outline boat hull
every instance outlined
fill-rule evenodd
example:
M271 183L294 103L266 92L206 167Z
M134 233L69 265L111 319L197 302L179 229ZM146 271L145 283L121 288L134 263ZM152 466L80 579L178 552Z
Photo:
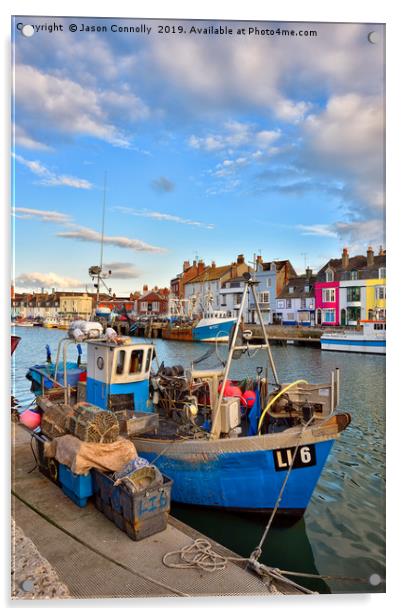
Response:
M344 338L329 338L321 336L321 350L336 351L351 352L375 354L386 354L386 339L372 339Z
M172 499L176 502L185 504L256 513L269 512L274 508L287 473L286 463L287 449L291 450L299 440L293 439L286 440L286 449L276 447L282 441L273 437L274 447L270 444L270 434L262 437L244 437L237 439L225 439L224 447L220 449L218 444L224 441L198 443L193 449L191 445L175 448L175 452L164 451L160 444L153 443L151 439L135 439L138 454L152 462L158 456L156 463L161 472L173 479ZM308 505L311 497L333 445L335 438L327 438L319 440L313 439L304 442L301 447L308 445L314 459L314 463L291 470L279 507L279 513L295 516L301 516ZM284 468L278 468L278 459L284 464ZM233 442L232 446L227 444Z
M230 334L236 322L236 319L202 319L193 330L193 340L203 342L228 342Z

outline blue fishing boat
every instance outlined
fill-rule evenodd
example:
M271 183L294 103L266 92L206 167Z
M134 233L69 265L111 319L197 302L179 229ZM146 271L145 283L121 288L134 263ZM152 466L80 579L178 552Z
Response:
M179 503L257 513L274 510L292 516L302 516L308 505L335 441L351 422L349 413L336 411L339 400L339 372L334 370L328 383L311 384L302 379L280 384L256 297L256 302L264 343L260 345L250 344L250 332L241 329L241 317L237 320L229 344L229 354L225 365L212 369L200 369L193 364L186 370L180 365L170 367L156 363L156 350L152 343L135 344L130 338L104 337L87 341L87 382L80 384L81 396L90 404L114 413L130 412L120 435L133 441L139 455L156 464L162 472L174 480L172 498ZM256 375L238 383L230 382L231 362L246 353L252 356L257 349L265 349L272 376L271 382L262 367L256 366ZM64 409L73 406L77 398L74 387L59 387ZM39 407L45 410L57 402L54 396L44 394L37 398ZM246 278L240 313L245 303L248 290L256 296L255 282ZM74 341L66 339L59 344L67 346ZM64 347L63 356L68 357Z
M226 312L216 311L211 311L205 313L192 330L192 337L194 341L205 342L228 342L230 334L234 327L236 322L236 318L227 317Z

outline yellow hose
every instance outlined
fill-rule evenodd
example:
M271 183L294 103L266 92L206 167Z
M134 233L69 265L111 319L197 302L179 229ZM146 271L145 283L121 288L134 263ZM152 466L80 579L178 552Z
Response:
M261 431L261 427L263 422L263 420L266 414L275 401L288 391L294 386L300 383L305 383L305 384L309 383L305 380L301 379L299 379L288 385L274 396L268 403L261 415L260 418L258 425L258 434L260 435Z

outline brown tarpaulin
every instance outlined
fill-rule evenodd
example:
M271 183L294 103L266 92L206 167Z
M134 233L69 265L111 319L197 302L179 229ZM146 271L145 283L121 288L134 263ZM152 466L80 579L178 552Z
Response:
M119 439L113 443L90 443L81 441L77 438L71 435L65 435L54 439L50 442L45 444L45 456L55 458L58 462L67 466L75 473L79 475L87 474L91 468L96 468L102 471L119 471L123 469L128 462L137 456L137 452L133 443L126 439Z

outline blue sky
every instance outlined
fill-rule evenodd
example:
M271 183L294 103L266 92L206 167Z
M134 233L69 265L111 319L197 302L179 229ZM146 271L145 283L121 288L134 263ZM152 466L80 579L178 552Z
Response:
M191 22L165 21L164 25L182 25L187 34L158 34L156 20L50 19L35 17L15 20L35 25L62 24L64 32L37 31L30 39L15 33L14 179L15 279L17 289L59 288L80 289L89 284L88 267L98 263L104 174L107 170L106 215L104 261L112 270L111 286L117 294L139 289L144 284L164 286L182 268L182 262L197 257L220 264L232 262L240 252L250 261L259 252L265 260L289 258L300 272L306 263L316 269L348 245L351 254L366 252L366 246L384 244L384 86L383 27L379 25L313 24L317 37L191 35ZM144 24L152 28L151 34L110 33L111 23L126 26ZM107 26L108 32L69 32L70 23ZM269 25L231 22L233 29ZM378 34L378 44L367 41L371 30ZM300 29L298 24L278 24L279 28Z

